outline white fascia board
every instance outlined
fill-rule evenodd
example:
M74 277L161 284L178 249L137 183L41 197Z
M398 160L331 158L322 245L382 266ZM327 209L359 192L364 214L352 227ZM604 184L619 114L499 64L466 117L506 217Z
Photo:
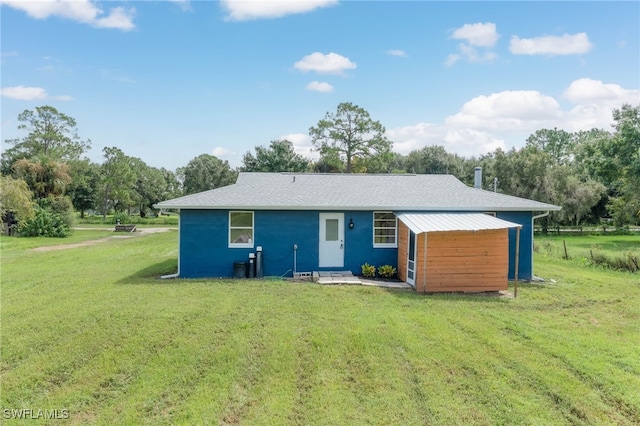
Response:
M174 205L170 206L164 205L154 205L155 208L164 209L197 210L240 210L301 211L375 211L379 210L403 212L422 212L429 211L434 212L438 211L443 212L479 212L494 211L523 212L546 211L558 211L562 209L558 206L538 207L506 207L484 206L476 206L467 208L457 207L436 207L414 206L401 207L395 206L288 206L260 206L252 205L248 206L230 205L209 206L197 205Z

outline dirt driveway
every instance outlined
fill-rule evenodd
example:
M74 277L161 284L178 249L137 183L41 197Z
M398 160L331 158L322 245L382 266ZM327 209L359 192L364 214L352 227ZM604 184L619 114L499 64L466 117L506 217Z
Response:
M163 227L159 228L140 228L131 233L114 233L114 235L98 239L85 241L77 243L53 245L51 246L43 246L31 249L29 251L38 251L42 252L68 249L91 246L99 244L112 239L124 239L133 238L155 233L166 232L173 230L177 230L177 228ZM82 228L78 227L73 229L80 230L98 230L113 231L113 228Z

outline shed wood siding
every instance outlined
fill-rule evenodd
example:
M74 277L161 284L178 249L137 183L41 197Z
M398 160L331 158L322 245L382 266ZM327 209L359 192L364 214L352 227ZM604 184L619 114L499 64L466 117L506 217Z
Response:
M420 282L421 288L416 286L417 291L437 292L460 291L491 291L506 290L508 286L508 269L509 265L508 246L508 229L497 230L448 232L432 232L428 234L427 245L426 272L427 270L426 290L422 287L423 281ZM423 258L419 256L417 262L421 262ZM424 270L419 266L418 271Z
M397 268L398 274L398 278L406 283L407 277L407 254L409 229L402 221L398 221L398 263Z
M415 288L417 292L423 292L430 291L429 288L425 289L425 282L428 286L429 274L427 259L431 254L428 250L428 245L424 241L429 241L431 237L431 233L422 233L416 235L416 243L417 249L416 253Z

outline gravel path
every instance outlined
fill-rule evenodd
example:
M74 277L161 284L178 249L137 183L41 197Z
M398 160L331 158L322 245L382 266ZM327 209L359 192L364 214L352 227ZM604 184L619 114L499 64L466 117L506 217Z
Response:
M96 245L111 239L120 239L133 238L154 233L167 232L171 230L175 230L178 228L163 227L159 228L140 228L131 233L114 233L114 235L98 239L85 241L77 243L63 244L48 246L43 246L31 249L29 251L49 251L69 249ZM113 231L113 228L87 228L77 227L76 230L98 230Z

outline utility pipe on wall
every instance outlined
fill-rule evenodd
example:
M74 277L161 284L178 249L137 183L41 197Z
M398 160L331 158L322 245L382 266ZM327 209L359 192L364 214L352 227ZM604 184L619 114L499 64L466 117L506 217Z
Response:
M258 278L263 278L263 259L262 246L257 246L256 251L256 272L255 277Z
M297 270L297 252L298 246L299 245L295 244L293 246L293 273L294 277L295 277Z

